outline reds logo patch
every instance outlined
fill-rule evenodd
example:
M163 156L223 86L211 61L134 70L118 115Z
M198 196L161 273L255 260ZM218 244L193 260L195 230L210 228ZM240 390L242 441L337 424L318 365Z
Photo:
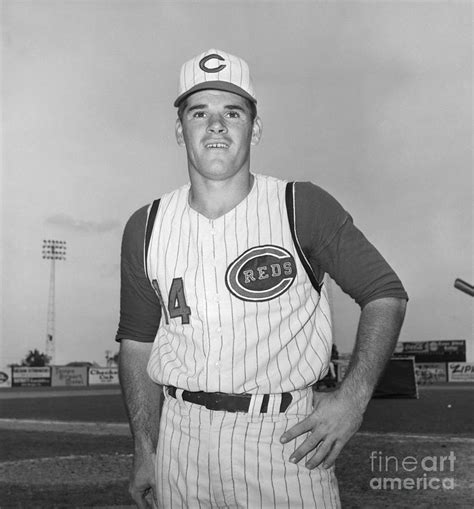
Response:
M226 286L233 295L241 300L258 302L271 300L283 294L292 284L296 277L297 271L294 257L285 249L271 245L252 247L234 260L226 271Z

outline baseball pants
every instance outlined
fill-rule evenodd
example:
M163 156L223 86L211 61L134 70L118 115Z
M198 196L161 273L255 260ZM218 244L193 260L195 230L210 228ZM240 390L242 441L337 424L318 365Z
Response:
M310 470L304 466L304 459L297 465L289 462L290 454L303 442L305 435L284 445L278 439L288 429L308 415L312 405L312 389L292 393L293 400L285 413L271 412L272 407L279 410L280 399L278 395L271 395L267 413L261 414L251 409L260 409L263 396L253 396L248 413L217 411L208 410L203 406L183 401L178 389L175 400L164 389L165 395L161 420L156 460L157 496L160 509L197 508L240 508L247 509L288 508L329 509L340 508L339 494L334 469L317 468Z

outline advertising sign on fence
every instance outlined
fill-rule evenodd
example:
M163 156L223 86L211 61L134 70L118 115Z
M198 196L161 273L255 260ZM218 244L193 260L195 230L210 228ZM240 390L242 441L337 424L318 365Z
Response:
M0 369L0 389L2 388L6 388L11 387L12 383L11 378L11 368L6 366L1 366Z
M95 367L89 367L89 385L100 384L119 384L118 373L118 367L105 368Z
M448 382L474 382L474 362L452 362L448 364Z
M446 363L416 363L415 366L416 379L418 384L428 384L447 381L447 376Z
M53 366L52 369L51 385L56 387L57 386L87 386L87 366Z
M49 366L43 367L32 367L14 366L12 369L12 387L31 386L51 386L51 369Z
M408 342L398 343L395 349L395 355L414 356L416 363L452 362L464 362L466 359L466 340L434 340L432 341Z

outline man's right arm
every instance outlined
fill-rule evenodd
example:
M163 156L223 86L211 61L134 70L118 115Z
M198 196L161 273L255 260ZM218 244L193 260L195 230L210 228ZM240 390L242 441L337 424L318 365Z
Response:
M116 339L120 343L119 374L124 403L126 408L134 441L134 458L130 481L129 490L139 509L154 506L146 500L157 495L155 484L155 455L160 419L162 392L161 387L150 379L147 373L147 366L153 344L159 325L161 316L160 303L146 275L144 265L144 240L147 215L147 206L133 214L127 223L122 240L121 271L120 319Z
M162 401L162 387L151 380L148 375L146 369L151 350L152 343L144 343L122 338L120 346L119 367L119 374L123 397L134 441L134 453L133 466L129 489L132 498L140 509L149 507L147 500L151 496L156 499L157 494L155 476L155 458Z

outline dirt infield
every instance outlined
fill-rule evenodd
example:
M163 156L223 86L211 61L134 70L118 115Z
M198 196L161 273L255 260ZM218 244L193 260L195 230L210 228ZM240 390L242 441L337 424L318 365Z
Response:
M46 397L47 391L41 391L41 398L33 391L33 397L7 398L0 396L0 508L19 508L126 507L132 504L127 492L127 480L131 462L132 444L119 394L106 394L96 391L92 394L75 394L74 398L60 392L53 397ZM363 427L342 452L337 465L343 508L443 508L448 507L465 508L472 507L472 483L470 479L474 450L472 413L474 390L462 388L438 389L421 389L419 400L372 400ZM440 471L441 457L446 458L444 467L451 466ZM415 458L416 468L406 467L414 462L405 458Z
M117 435L89 435L64 432L45 432L0 430L0 441L9 444L7 454L10 460L0 463L1 508L55 508L125 506L132 504L127 492L127 479L131 464L131 440L129 436ZM360 433L355 436L341 454L337 467L343 508L444 508L448 507L471 508L470 465L474 450L474 441L466 438L423 437ZM420 459L428 456L438 458L454 453L455 457L454 469L428 477L452 479L452 484L446 489L427 489L422 486L418 491L400 489L392 485L381 489L371 486L371 479L415 478L423 480L426 473L419 467L408 474L377 469L377 461L371 468L370 457L375 450L378 455L398 458L399 462L410 456Z

